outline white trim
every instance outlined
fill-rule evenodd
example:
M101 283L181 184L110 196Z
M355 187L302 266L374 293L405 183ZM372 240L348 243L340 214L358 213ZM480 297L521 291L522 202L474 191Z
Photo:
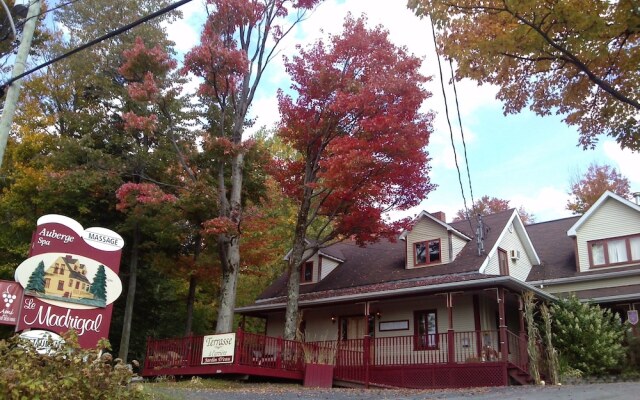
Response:
M345 260L338 258L334 256L329 255L319 250L318 255L335 261L341 263L345 262Z
M610 191L606 191L578 220L567 232L568 236L577 236L577 230L582 224L587 221L594 212L609 198L616 200L625 205L639 212L640 212L640 206Z

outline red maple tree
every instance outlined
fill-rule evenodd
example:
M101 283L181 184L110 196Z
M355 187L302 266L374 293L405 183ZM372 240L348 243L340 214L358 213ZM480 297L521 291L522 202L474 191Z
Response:
M425 149L431 132L432 114L418 111L429 94L421 86L427 79L419 73L420 60L388 41L388 32L379 27L368 29L364 18L355 19L346 17L343 34L331 37L327 45L322 40L285 63L292 78L292 89L298 94L295 99L281 91L279 95L279 106L282 118L278 136L298 152L294 159L278 160L278 177L286 192L298 201L299 206L293 248L289 260L289 299L286 318L285 337L294 338L296 330L299 267L315 250L333 241L350 237L360 244L397 235L399 226L383 217L390 209L406 209L415 205L434 187L428 177L428 155Z

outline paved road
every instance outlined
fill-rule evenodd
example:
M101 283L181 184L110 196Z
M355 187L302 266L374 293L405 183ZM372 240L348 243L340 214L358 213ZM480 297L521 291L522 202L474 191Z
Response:
M608 399L625 400L635 400L640 399L640 383L608 383L602 384L572 385L539 387L533 386L517 386L493 388L481 388L458 390L437 390L429 391L417 390L337 389L325 390L301 388L297 389L282 389L270 387L256 387L246 390L169 389L153 387L153 391L168 399L183 400L270 400L274 399L289 400L311 399L316 400L379 400L383 399L412 400L434 400L438 399L455 400L504 400L511 399L534 400L604 400Z

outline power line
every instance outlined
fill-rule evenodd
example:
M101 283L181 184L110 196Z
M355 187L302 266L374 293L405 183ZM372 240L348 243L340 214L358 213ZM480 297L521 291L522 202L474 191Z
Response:
M455 164L457 171L460 188L463 200L464 209L468 217L467 219L472 233L474 230L469 217L469 211L467 206L466 199L464 192L464 187L463 185L455 147L452 125L449 116L448 104L447 99L444 82L442 69L436 39L436 35L434 25L431 19L431 28L433 37L436 56L439 70L440 80L445 107L445 112L447 123L449 128L450 136L451 143L453 151Z
M452 82L457 113L460 130L464 152L464 157L468 179L470 193L472 205L474 208L475 202L473 193L472 184L470 173L469 163L467 155L467 150L462 121L461 120L461 116L456 87L452 61L453 60L449 59L450 69L451 70Z
M52 64L97 44L127 31L139 25L171 11L183 5L192 1L193 0L180 0L180 1L139 19L131 23L110 32L102 36L76 48L55 58L37 66L17 76L13 77L1 86L0 89L4 90L9 85L18 80Z

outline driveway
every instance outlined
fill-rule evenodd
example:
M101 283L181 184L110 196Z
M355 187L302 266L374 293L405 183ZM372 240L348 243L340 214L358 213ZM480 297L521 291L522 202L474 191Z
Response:
M635 400L640 398L640 382L627 382L625 383L612 383L554 386L516 386L492 388L455 389L439 390L388 390L372 389L368 390L360 389L313 389L290 387L283 388L266 385L253 385L246 389L242 388L230 390L187 388L149 387L161 399L190 400L263 400L271 399L292 400L308 399L321 400L378 400L382 399L413 400L433 400L437 399L458 400L464 399L485 400L505 400L509 399L544 400L548 399L559 400L603 400L607 399L626 400Z

